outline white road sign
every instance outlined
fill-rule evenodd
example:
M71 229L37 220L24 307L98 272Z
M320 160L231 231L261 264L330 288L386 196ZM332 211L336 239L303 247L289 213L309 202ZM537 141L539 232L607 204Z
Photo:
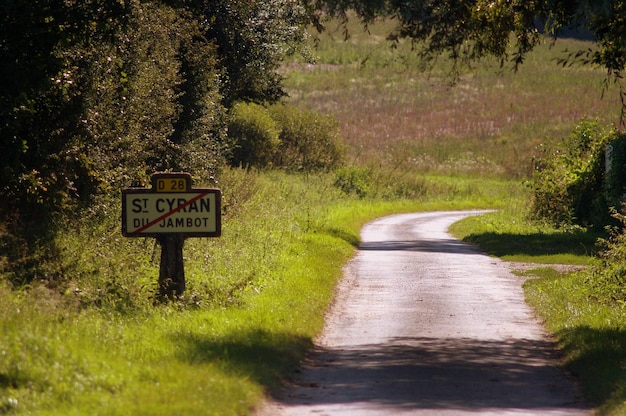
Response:
M218 189L192 189L186 192L157 192L144 188L123 190L122 207L122 231L124 236L131 237L151 237L167 234L179 234L191 237L218 237L221 233L221 195Z

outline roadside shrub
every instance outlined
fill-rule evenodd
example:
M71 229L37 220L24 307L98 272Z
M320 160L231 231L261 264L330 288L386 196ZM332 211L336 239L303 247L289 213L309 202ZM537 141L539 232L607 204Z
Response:
M354 194L361 198L365 198L370 193L371 172L367 169L355 167L346 167L337 170L334 183L334 186L338 188L344 193L349 195Z
M536 160L536 170L530 185L534 193L531 210L534 219L543 220L556 226L575 225L602 227L610 222L609 209L609 201L614 202L616 198L610 194L616 192L605 185L605 161L607 145L618 139L615 129L601 126L595 121L583 120L575 128L569 137L561 142L557 148L551 151L545 149L546 157Z
M337 122L331 117L322 115L311 111L300 109L283 104L275 104L269 107L251 103L239 103L232 108L228 128L228 135L233 144L233 155L231 161L234 166L251 166L259 168L278 168L290 171L310 172L323 170L328 171L340 166L344 162L345 149L339 138Z
M378 168L380 169L372 170L376 173L372 179L373 185L375 187L377 196L385 200L406 199L414 199L423 198L428 191L428 186L423 176L410 172L405 172Z
M280 145L280 130L277 124L272 118L267 108L255 103L238 103L232 108L228 126L228 135L234 143L232 161L233 165L247 165L262 168L271 166Z
M269 109L272 116L280 128L280 147L275 156L274 165L290 171L305 171L305 172L334 169L343 163L345 150L340 142L337 123L332 117L323 115L312 111L297 108L283 104L275 104Z
M610 238L600 241L604 248L592 264L590 268L585 272L586 276L586 282L589 296L603 303L616 304L626 308L626 216L619 213L614 213L613 217L620 221L622 225L621 228L613 227Z
M607 159L610 163L609 167L606 171L606 178L605 182L607 203L611 207L620 208L622 203L626 201L626 134L621 134L610 141L607 147Z

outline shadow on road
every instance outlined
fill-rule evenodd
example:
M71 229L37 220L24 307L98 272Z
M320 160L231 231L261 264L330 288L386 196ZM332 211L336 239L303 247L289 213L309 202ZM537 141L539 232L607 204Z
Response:
M412 251L431 252L461 254L471 254L482 253L477 247L465 242L460 241L456 239L438 239L434 240L396 241L382 241L364 242L359 245L359 250L366 251Z
M548 364L554 345L544 341L519 339L490 341L462 338L396 338L387 343L338 349L318 348L310 354L301 379L295 381L295 389L291 389L288 397L276 398L281 402L293 405L313 405L364 402L371 402L400 409L466 409L470 410L489 409L586 409L583 399L572 402L572 397L577 397L571 390L565 391L561 389L564 373Z

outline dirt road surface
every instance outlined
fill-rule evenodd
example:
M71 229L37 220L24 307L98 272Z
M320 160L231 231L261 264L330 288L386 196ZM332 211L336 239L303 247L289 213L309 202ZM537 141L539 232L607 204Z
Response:
M485 255L472 246L452 238L446 231L450 224L480 211L461 211L395 215L380 219L363 227L360 251L346 268L322 335L291 386L261 409L258 415L286 416L455 415L590 415L591 409L578 394L574 381L559 369L554 347L531 310L524 301L520 278L514 276L503 262Z

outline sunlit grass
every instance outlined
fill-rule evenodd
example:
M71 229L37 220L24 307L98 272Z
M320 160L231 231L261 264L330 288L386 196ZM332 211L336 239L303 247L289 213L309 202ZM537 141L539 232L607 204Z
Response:
M525 285L528 301L538 312L545 321L547 328L555 335L564 356L565 368L578 378L587 397L599 406L598 415L626 415L626 409L626 325L626 314L624 308L609 307L590 300L587 293L584 275L579 274L532 272L528 274L541 277L529 280Z
M429 176L423 178L423 196L418 199L364 199L343 193L334 184L334 173L305 176L233 170L219 179L223 187L226 212L221 239L189 239L183 247L188 288L185 298L166 304L154 303L158 269L153 240L120 238L119 222L108 217L87 219L58 237L68 270L66 288L52 289L37 284L18 292L2 286L0 295L0 409L18 414L77 415L81 414L192 415L238 415L248 413L266 392L275 390L292 373L322 327L325 312L344 265L353 254L364 222L396 212L489 207L524 197L523 187L519 183Z
M542 264L564 264L587 265L597 254L600 248L597 244L599 238L607 236L602 232L584 229L565 230L555 228L551 226L530 221L524 208L516 208L506 207L500 211L476 217L467 218L453 225L450 230L459 238L479 246L487 253L507 261L528 262Z

